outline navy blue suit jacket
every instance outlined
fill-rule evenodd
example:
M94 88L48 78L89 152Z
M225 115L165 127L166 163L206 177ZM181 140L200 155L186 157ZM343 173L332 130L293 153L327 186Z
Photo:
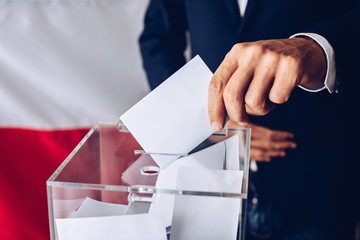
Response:
M240 18L236 0L151 0L145 19L145 26L139 40L144 65L151 88L155 87L186 63L184 54L188 32L192 56L199 54L214 72L225 55L235 43L266 39L287 38L295 33L304 32L318 33L326 38L335 50L336 58L337 76L341 83L339 93L331 95L325 91L318 93L310 93L298 88L294 90L288 102L278 106L269 115L262 117L251 117L253 122L274 129L286 130L294 133L298 148L289 152L285 158L274 159L271 163L259 163L259 172L264 183L263 189L289 226L302 226L313 225L331 228L340 219L344 221L343 215L348 209L357 189L347 193L345 178L350 174L349 164L352 160L349 150L351 139L348 126L350 120L345 117L348 113L346 106L352 108L355 94L354 85L360 81L356 67L360 66L359 62L360 52L360 0L249 0L244 17ZM349 198L348 206L341 203L344 198Z

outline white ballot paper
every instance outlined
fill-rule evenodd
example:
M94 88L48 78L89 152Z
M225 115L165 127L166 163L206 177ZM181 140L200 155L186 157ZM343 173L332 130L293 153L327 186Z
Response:
M178 177L178 171L180 167L190 167L198 169L206 168L217 169L222 169L224 162L225 154L224 143L221 142L190 155L185 157L180 158L172 163L166 168L161 170L158 176L156 184L156 188L169 189L176 189L176 185ZM154 194L154 197L157 197L157 201L150 206L149 213L159 213L163 218L166 226L170 226L172 221L174 202L175 196L172 194Z
M54 212L54 216L56 216L59 218L66 218L72 215L79 207L83 202L85 198L81 198L79 199L57 199L53 200L53 202L54 208L53 206Z
M214 132L211 127L208 116L208 87L213 74L199 56L196 56L180 69L126 112L119 118L132 134L145 151L149 153L165 153L162 155L151 155L160 168L164 168L181 155L189 153L194 148Z
M241 203L241 199L237 198L218 197L206 196L184 195L176 195L175 200L172 226L171 227L171 231L170 240L200 240L198 239L215 240L223 239L230 240L236 240L239 221L239 215Z
M154 214L136 214L132 215L116 216L80 218L55 219L56 223L59 240L136 240L147 240L151 239L162 240L167 240L166 232L161 217Z
M175 189L191 191L206 192L241 193L243 171L233 168L236 164L232 162L239 162L239 152L237 148L239 141L239 135L234 135L226 140L215 144L202 150L185 157L180 158L172 163L165 169L160 170L156 184L156 187L164 189ZM161 214L167 227L174 224L174 220L173 213L175 212L186 214L187 211L192 211L190 204L188 209L185 205L178 205L176 211L174 209L175 195L171 194L155 194L157 201L151 204L149 212ZM227 213L232 207L235 211L231 212L232 217L229 216L229 221L234 220L231 226L237 226L238 206L233 207L240 201L228 201L213 197L209 198L196 198L192 199L195 205L201 200L205 207L206 202L211 200L211 204L217 201L219 202L217 208L219 212L223 209ZM232 205L226 204L220 204L222 202L234 203ZM230 165L232 170L223 169ZM209 213L208 217L217 217ZM222 228L221 225L216 227Z
M79 208L75 211L71 217L72 218L96 217L107 216L111 216L124 215L127 211L129 207L128 205L115 204L98 201L87 197L82 203Z
M206 169L202 168L180 167L178 171L177 189L184 189L188 191L201 192L227 193L241 194L243 171L224 170Z
M223 239L236 240L240 214L241 199L237 198L207 196L201 195L175 195L170 240L180 240L185 239L190 240L205 239L212 240ZM178 170L176 185L177 189L185 189L189 191L207 192L228 193L241 194L243 174L239 169L235 170L235 162L239 162L239 152L236 151L238 144L239 136L236 135L222 142L226 153L225 158L225 169L198 168L181 166ZM230 166L233 170L226 169Z

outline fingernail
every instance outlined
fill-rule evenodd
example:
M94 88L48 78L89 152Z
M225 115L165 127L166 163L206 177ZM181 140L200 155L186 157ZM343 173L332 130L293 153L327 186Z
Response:
M220 131L221 129L221 128L220 124L214 121L215 122L212 122L211 126L214 131Z

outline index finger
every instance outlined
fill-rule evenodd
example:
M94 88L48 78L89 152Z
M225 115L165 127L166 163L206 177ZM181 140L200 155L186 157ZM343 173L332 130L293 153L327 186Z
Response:
M227 83L237 68L237 61L230 59L228 54L215 72L210 82L208 92L208 113L210 122L213 130L218 131L222 129L225 123L226 115L225 102L224 104L223 93L224 89Z

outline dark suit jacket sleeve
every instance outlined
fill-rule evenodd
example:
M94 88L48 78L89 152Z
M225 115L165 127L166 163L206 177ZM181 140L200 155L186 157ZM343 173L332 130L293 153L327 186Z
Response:
M347 106L354 103L355 90L358 93L360 83L359 78L360 52L360 1L357 0L349 9L339 16L330 18L319 22L309 27L304 31L317 33L326 38L334 49L337 74L337 79L340 83L340 92L342 99Z
M185 58L184 53L186 46L186 22L181 11L182 6L175 4L170 0L151 0L148 7L144 20L144 29L139 39L140 49L142 57L143 63L151 89L155 88L178 69L185 64Z

